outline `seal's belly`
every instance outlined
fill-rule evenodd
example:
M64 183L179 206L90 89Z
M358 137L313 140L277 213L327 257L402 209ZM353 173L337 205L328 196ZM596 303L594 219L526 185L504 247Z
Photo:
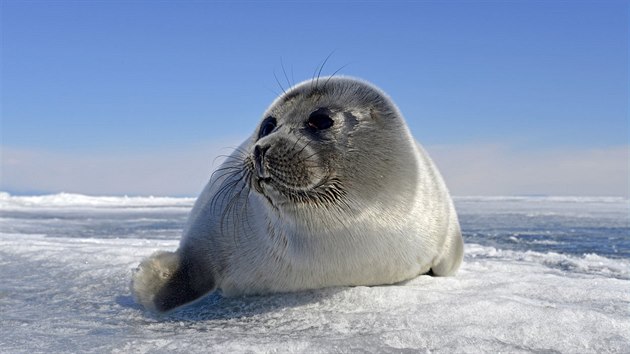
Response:
M407 280L429 271L432 261L437 255L426 252L421 239L397 238L384 239L376 237L353 245L344 244L338 239L333 243L312 244L304 245L304 249L285 253L283 257L267 254L252 258L254 266L243 266L230 270L219 286L227 297L245 294L259 294L273 292L287 292L338 286L366 286L392 284Z

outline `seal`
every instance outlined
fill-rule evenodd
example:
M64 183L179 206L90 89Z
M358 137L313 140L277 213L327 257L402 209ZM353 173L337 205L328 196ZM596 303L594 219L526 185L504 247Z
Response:
M458 268L463 258L463 244L457 215L445 184L433 162L412 136L401 113L391 99L381 90L362 80L346 77L326 77L306 81L295 86L276 99L266 111L256 131L235 150L213 174L192 209L178 249L174 252L158 252L141 262L133 274L131 288L136 301L152 311L165 312L195 301L218 288L226 296L296 291L326 287L394 284L426 273L438 276L452 275Z

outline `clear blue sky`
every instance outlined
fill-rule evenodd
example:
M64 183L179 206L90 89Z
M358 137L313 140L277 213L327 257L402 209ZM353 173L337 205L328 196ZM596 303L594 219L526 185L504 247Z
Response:
M69 187L39 186L36 181L19 183L16 175L30 152L55 154L67 159L77 155L117 156L242 138L250 134L279 89L273 74L287 87L281 64L296 82L309 78L325 57L334 52L322 72L327 75L346 65L339 73L368 79L389 93L402 110L415 136L426 146L500 146L514 154L581 153L594 150L628 148L628 1L506 1L322 2L100 1L2 1L2 114L3 179L0 189L58 191ZM73 191L87 193L109 192L86 186ZM124 188L111 193L135 193ZM31 170L30 174L53 172Z

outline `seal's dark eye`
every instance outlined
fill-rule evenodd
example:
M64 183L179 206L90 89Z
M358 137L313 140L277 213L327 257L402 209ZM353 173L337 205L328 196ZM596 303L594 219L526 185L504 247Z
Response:
M335 122L330 118L329 111L325 109L319 109L310 114L307 124L311 128L317 130L322 130L330 128Z
M265 118L261 125L258 138L260 139L261 138L270 134L276 127L277 123L275 118L270 116L270 117Z

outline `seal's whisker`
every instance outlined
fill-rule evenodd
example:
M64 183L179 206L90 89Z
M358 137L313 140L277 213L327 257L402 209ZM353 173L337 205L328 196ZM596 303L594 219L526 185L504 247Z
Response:
M275 72L275 69L273 72L273 75L277 83L281 89L284 94L286 95L286 92L284 88L280 82Z
M236 173L242 170L242 168L240 164L236 165L232 165L227 163L223 163L221 166L213 171L210 176L210 181L212 181L212 183L216 183L216 182L219 178L214 178L218 175L216 174L221 174L220 178L221 177L222 177L230 173ZM229 172L224 172L227 171Z
M293 86L290 81L284 66L283 63L282 56L280 59L282 71L287 82L289 88Z
M231 154L230 155L224 154L217 155L217 158L224 157L222 158L231 159L238 159L243 157L241 156L245 154L245 152L244 151L240 151L239 148L232 148L234 152L237 152L241 155L239 156L235 156Z
M249 154L249 152L243 148L239 147L235 148L233 150L239 154L238 158L239 158L242 160L246 159Z
M223 171L229 169L236 169L240 168L241 163L236 163L225 161L220 166L213 171L213 173L216 173L218 171Z
M288 150L290 151L294 151L295 147L297 144L302 138L302 136L299 136L294 142L294 143L290 149Z
M269 87L265 87L272 93L273 93L273 95L277 97L278 96L280 96L280 93Z
M325 169L324 168L324 166L316 164L305 164L304 167L309 170L313 170L317 171Z
M336 74L344 68L348 66L349 64L349 63L342 66L331 74L325 82L322 88L323 89L325 89L328 83L335 75Z
M225 172L219 175L217 175L217 177L214 183L217 181L226 181L231 179L239 173L242 171L231 171L229 172ZM222 185L218 192L221 191L221 188L225 187L223 186ZM225 183L230 183L233 181L229 181ZM225 177L228 176L230 177Z
M217 155L213 161L213 165L215 163L217 159L222 158L226 158L225 162L226 161L234 160L241 161L247 156L247 153L243 148L239 147L225 147L222 149L230 149L239 154L239 156L234 156L233 154L229 155L225 154L221 154Z
M297 151L293 154L292 154L290 158L292 159L299 155L300 154L311 144L312 140L310 141L309 141L305 144L302 147L299 151Z
M232 192L236 189L237 183L235 186L230 192L232 196L226 207L224 214L222 215L221 224L224 225L224 219L231 211L231 218L233 230L232 229L233 239L236 245L238 245L237 234L242 234L239 232L238 223L240 220L239 216L243 213L237 213L236 207L241 201L241 194L246 187L247 189L247 183L238 183L241 185L241 189L235 193ZM242 176L245 177L245 175Z
M240 146L225 146L227 147L223 147L222 150L229 149L233 151L244 151L242 147Z
M227 175L233 172L236 173L242 171L242 167L239 163L239 165L227 165L214 170L210 176L210 180L214 180L214 181L218 180ZM222 173L222 174L215 179L214 178L217 173L221 173ZM230 171L228 172L223 173L225 171Z
M210 205L211 209L213 209L218 205L218 206L222 206L225 200L226 196L226 192L232 188L237 182L233 180L231 181L223 184L220 189L216 192L212 199L211 198ZM220 203L218 204L219 200L220 198Z
M242 165L240 164L236 165L229 165L225 166L215 169L214 173L229 170L233 171L236 170L242 170Z
M315 152L310 155L304 158L303 157L303 161L306 161L315 156L318 155L318 152Z
M318 71L316 80L315 85L315 89L318 89L319 77L320 79L322 71L329 58L333 55L334 51L334 49L324 60L320 66Z
M213 183L215 183L220 180L222 184L216 192L211 201L211 205L215 204L219 197L224 196L225 191L229 189L232 184L238 183L238 179L235 179L236 176L243 173L242 169L225 172L220 175L216 177Z
M235 203L237 203L241 192L234 193L235 189L241 185L241 191L245 187L245 183L241 183L246 175L247 174L241 174L241 176L230 185L229 190L226 194L229 198L226 205L225 196L222 200L221 205L225 205L223 212L220 219L220 228L221 232L225 232L225 222L226 217L230 212L234 206ZM236 232L233 233L236 234Z
M249 211L249 203L251 191L251 187L250 183L247 182L251 181L252 176L251 172L246 172L247 174L246 178L246 182L245 184L247 188L245 198L245 202L242 207L241 210L241 216L244 216L243 226L243 230L245 225L246 224L249 230L253 235L255 232L250 223L248 209Z
M319 66L320 65L316 66L313 72L312 79L311 77L310 83L310 87L311 91L314 90L315 86L314 87L315 83L316 77L319 67Z

